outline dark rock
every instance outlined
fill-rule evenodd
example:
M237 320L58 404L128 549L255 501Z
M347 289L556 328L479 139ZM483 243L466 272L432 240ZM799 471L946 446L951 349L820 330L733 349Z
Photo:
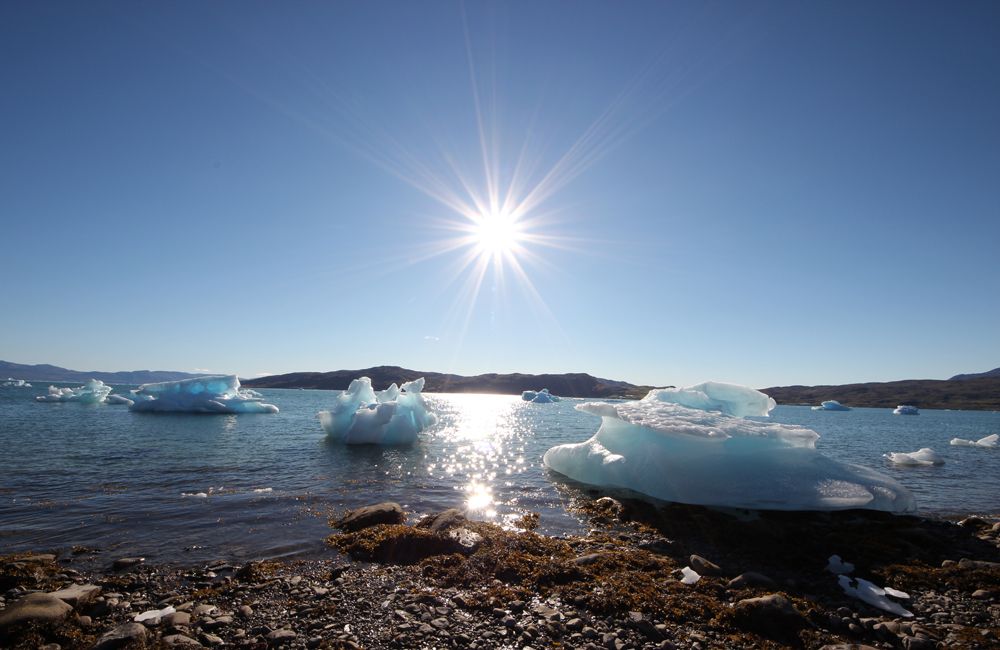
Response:
M388 524L393 525L405 523L405 515L401 507L395 503L387 502L371 506L361 507L350 512L346 517L334 522L333 526L347 532L353 532L381 524Z
M987 570L992 569L1000 569L1000 563L984 561L978 561L970 560L966 558L962 558L958 563L958 567L961 569L983 569Z
M144 558L121 558L113 562L111 567L112 571L121 572L135 567L144 562Z
M34 621L41 622L58 622L66 619L72 611L72 607L62 600L52 594L40 593L32 593L20 598L0 612L0 629L13 625Z
M583 566L594 564L596 561L608 555L605 553L594 553L575 558L569 561L572 563Z
M75 585L53 592L52 595L62 600L71 606L76 607L91 602L95 597L99 595L102 589L100 586L92 585Z
M463 527L468 525L469 521L462 511L454 508L451 508L441 513L424 517L416 525L417 528L424 528L434 532L445 532L457 528Z
M937 643L930 639L910 636L907 636L902 638L902 645L905 650L935 650Z
M757 572L747 572L730 581L727 586L732 589L739 589L752 586L767 587L775 587L775 582L770 578Z
M94 645L92 650L112 650L130 643L137 642L144 642L148 636L148 632L143 624L132 622L118 626L102 635Z
M779 594L771 594L763 597L741 600L735 605L732 611L734 622L741 628L773 638L793 638L796 632L807 625L805 617L797 610L789 599Z
M297 637L296 633L292 630L288 629L280 629L271 632L264 637L267 639L269 645L274 646L278 646L295 640Z
M989 523L977 516L971 516L957 523L959 524L957 525L974 530L986 529L990 527Z
M694 571L703 576L719 576L723 575L723 572L719 566L697 555L691 555L689 559L690 566Z
M164 636L161 640L169 646L179 646L202 647L199 642L185 635L179 634L171 634L173 635Z

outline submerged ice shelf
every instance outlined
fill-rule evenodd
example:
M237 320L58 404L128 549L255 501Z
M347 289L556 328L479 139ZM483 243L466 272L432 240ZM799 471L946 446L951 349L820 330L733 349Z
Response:
M247 389L241 389L237 375L221 375L201 377L179 381L144 384L129 396L133 403L129 407L129 411L146 412L176 412L232 414L237 413L278 413L278 407L263 403L263 399L257 392Z
M410 444L416 441L420 431L438 422L437 416L431 412L421 394L424 384L424 378L405 383L399 388L394 384L376 395L367 376L352 381L348 389L336 397L336 404L332 411L321 411L316 416L329 436L347 444Z
M628 488L667 501L703 505L772 510L831 510L861 508L907 513L916 510L914 495L897 481L866 467L834 461L814 449L818 434L804 427L743 419L747 416L766 416L775 402L761 392L741 386L708 382L692 388L653 390L641 401L612 404L594 401L577 405L576 409L603 417L599 431L587 442L555 446L546 452L542 461L550 468L583 483Z

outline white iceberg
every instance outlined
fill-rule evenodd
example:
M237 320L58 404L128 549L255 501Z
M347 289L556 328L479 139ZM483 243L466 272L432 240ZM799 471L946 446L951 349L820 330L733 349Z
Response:
M941 465L945 464L944 459L930 448L923 448L918 451L905 453L891 453L883 454L883 456L893 463L898 465L913 466L920 466Z
M3 384L3 386L8 387L31 387L31 384L26 382L25 380L15 380L11 378L8 378L8 381Z
M958 438L952 439L950 444L954 446L983 447L993 448L998 446L998 439L1000 439L1000 435L996 434L992 434L976 441L967 440Z
M705 391L690 389L669 391L653 390L641 401L617 403L589 402L577 405L576 409L603 417L599 431L587 442L554 446L542 457L545 466L584 483L627 488L667 501L702 505L771 510L831 510L861 508L897 512L913 512L917 507L912 493L896 481L869 468L830 460L815 449L818 433L800 426L748 420L722 412L707 411L697 407L719 408L722 404L709 398ZM775 402L752 388L726 385L725 407L747 415L764 416Z
M522 394L522 400L536 403L549 403L562 401L562 398L550 394L547 388L540 391L524 391Z
M431 412L421 394L424 384L424 377L404 384L399 389L394 383L386 390L376 395L367 376L352 381L348 389L336 397L336 405L332 411L322 411L315 415L328 435L347 444L410 444L416 441L420 431L439 422L437 416Z
M911 415L918 415L919 411L916 407L907 405L899 405L893 412L894 414Z
M821 406L815 406L811 408L814 410L839 411L850 411L851 407L844 406L835 400L830 400L822 402Z
M278 413L278 407L263 403L263 397L254 391L242 388L236 375L201 377L179 381L144 384L131 393L134 403L129 406L129 411L144 412L180 412L203 413Z
M102 381L91 379L83 386L76 388L58 388L50 385L47 395L35 397L37 402L72 402L95 403L103 402L112 389L112 387L104 385Z
M894 601L890 600L887 596L891 596L903 599L911 598L907 593L890 588L879 588L872 583L862 579L857 579L857 587L850 586L851 578L845 575L839 575L838 580L845 593L888 612L905 617L912 617L913 614Z
M855 568L853 564L842 561L839 555L833 555L828 559L829 563L825 568L825 570L839 575L852 573Z

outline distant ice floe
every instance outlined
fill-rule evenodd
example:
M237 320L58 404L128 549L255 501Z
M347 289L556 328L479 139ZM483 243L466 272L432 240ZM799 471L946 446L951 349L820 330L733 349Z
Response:
M1000 435L996 434L992 434L976 441L967 440L958 438L953 439L950 444L954 446L977 447L983 447L994 448L998 446L998 439L1000 439Z
M834 399L822 402L821 406L816 406L812 407L812 410L841 411L852 411L851 407L844 406Z
M846 594L859 599L883 610L904 617L912 617L913 614L894 601L890 600L888 596L904 599L911 598L907 593L890 588L880 588L865 580L858 578L856 587L851 586L851 578L845 575L839 575L838 580L840 585Z
M278 413L278 407L262 403L264 398L254 391L241 388L237 375L201 377L178 381L145 384L133 391L131 396L134 403L129 406L129 411L144 412L176 412L232 414L237 413Z
M899 405L893 412L894 414L909 415L918 415L919 411L916 407L907 405Z
M399 389L394 383L386 390L376 395L367 376L352 381L348 389L335 398L337 403L332 411L321 411L316 416L329 436L347 444L410 444L416 441L420 431L437 423L439 419L430 410L421 394L424 384L424 377L404 384Z
M50 385L47 395L35 397L37 402L69 402L98 403L103 402L113 388L105 385L102 381L91 379L83 386L76 388L58 388Z
M818 434L801 426L746 420L742 416L766 416L775 402L761 392L742 386L710 382L686 389L653 390L642 400L622 403L586 402L575 408L603 417L599 431L587 442L554 446L542 457L545 466L584 483L627 488L668 501L702 505L771 510L832 510L862 508L895 512L913 512L917 507L912 493L893 479L868 468L831 460L814 449Z
M918 451L905 453L887 453L882 455L893 463L898 465L911 466L922 466L941 465L945 464L945 460L930 448L923 448Z
M9 377L7 381L2 385L5 387L31 387L31 384L26 382L25 380L16 380Z
M555 396L550 394L547 388L540 391L524 391L522 394L522 400L537 403L549 403L562 401L562 397Z

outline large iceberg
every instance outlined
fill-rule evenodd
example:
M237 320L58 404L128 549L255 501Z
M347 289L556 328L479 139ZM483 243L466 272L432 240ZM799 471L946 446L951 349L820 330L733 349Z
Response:
M75 388L58 388L50 385L47 395L35 397L37 402L73 402L96 403L103 402L113 388L105 385L102 381L91 379L83 386Z
M811 408L814 410L839 411L852 411L851 407L844 406L834 399L822 402L821 406L815 406Z
M522 400L537 403L549 403L562 401L562 398L550 394L547 388L540 391L524 391L522 394Z
M130 396L134 403L129 406L129 411L146 412L181 412L204 413L278 413L278 407L263 403L263 397L254 391L240 388L240 383L236 375L218 375L177 381L145 384L134 390Z
M859 508L908 513L917 509L913 495L897 481L866 467L831 460L814 449L818 434L804 427L750 420L734 415L765 416L775 403L769 397L750 388L729 384L709 383L687 389L653 390L641 401L619 403L589 402L577 405L576 409L603 417L599 431L587 442L552 447L542 458L547 467L586 484L628 488L667 501L693 504L771 510L833 510Z
M438 418L430 410L421 394L424 384L424 377L405 383L399 389L395 384L376 395L367 376L352 381L348 389L336 397L336 404L332 411L322 411L315 415L328 435L347 444L410 444L418 440L418 433L427 427L438 423Z

